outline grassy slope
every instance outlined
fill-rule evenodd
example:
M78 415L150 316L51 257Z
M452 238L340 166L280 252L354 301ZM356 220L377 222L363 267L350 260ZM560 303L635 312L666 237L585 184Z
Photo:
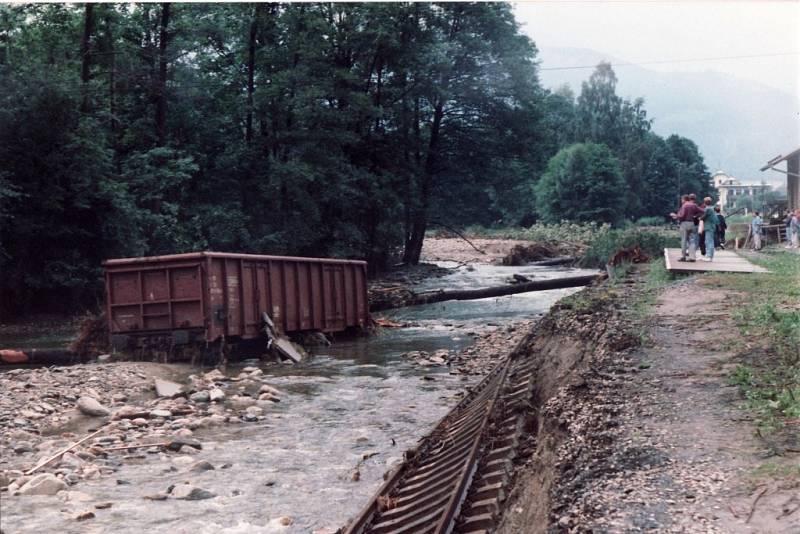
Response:
M702 283L728 291L733 300L732 314L740 335L726 341L740 356L740 363L730 378L731 382L739 386L746 397L746 407L757 414L762 432L788 430L800 423L800 256L776 247L751 257L752 261L770 270L769 274L755 275L728 273L709 274L703 277Z

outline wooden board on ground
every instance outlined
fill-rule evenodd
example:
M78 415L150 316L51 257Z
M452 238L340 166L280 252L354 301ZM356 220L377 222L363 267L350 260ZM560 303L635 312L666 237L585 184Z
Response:
M666 267L668 271L675 272L730 272L753 273L761 273L770 272L766 269L752 263L745 258L732 251L725 250L715 251L713 262L702 261L698 252L698 260L694 262L682 262L678 261L681 256L681 249L673 248L664 248Z

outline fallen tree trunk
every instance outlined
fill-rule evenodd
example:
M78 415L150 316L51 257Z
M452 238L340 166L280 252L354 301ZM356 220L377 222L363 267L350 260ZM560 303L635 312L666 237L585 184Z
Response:
M607 276L606 273L568 277L528 282L511 285L498 286L474 290L438 291L415 294L401 303L386 303L391 305L374 308L370 311L375 311L454 300L470 300L504 296L535 291L540 291L573 287L579 287L588 285Z
M581 259L579 257L566 256L562 257L557 257L544 260L535 261L524 264L527 266L553 266L560 265L571 264L575 263Z

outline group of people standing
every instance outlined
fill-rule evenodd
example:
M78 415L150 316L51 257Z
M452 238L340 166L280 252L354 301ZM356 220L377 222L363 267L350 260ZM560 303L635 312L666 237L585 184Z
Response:
M784 223L786 226L786 239L787 243L785 248L789 249L796 248L800 248L799 244L800 238L800 209L792 211L788 211L784 219ZM752 219L750 223L751 231L753 239L753 248L759 251L762 247L762 233L763 221L758 211L755 211Z
M702 204L698 205L694 194L682 195L682 204L677 213L670 213L671 217L679 222L681 238L681 258L677 261L686 262L694 262L699 242L703 261L713 261L714 252L717 247L724 248L727 225L725 219L718 206L712 207L713 202L710 197L704 198Z

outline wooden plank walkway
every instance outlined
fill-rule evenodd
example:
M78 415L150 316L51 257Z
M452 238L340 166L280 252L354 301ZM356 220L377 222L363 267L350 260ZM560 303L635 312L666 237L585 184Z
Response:
M678 261L681 256L680 249L674 248L664 248L666 267L668 271L675 272L730 272L753 273L764 273L769 271L762 267L754 264L738 254L732 251L722 250L715 251L713 262L707 262L700 259L701 257L698 250L697 262L682 262Z

